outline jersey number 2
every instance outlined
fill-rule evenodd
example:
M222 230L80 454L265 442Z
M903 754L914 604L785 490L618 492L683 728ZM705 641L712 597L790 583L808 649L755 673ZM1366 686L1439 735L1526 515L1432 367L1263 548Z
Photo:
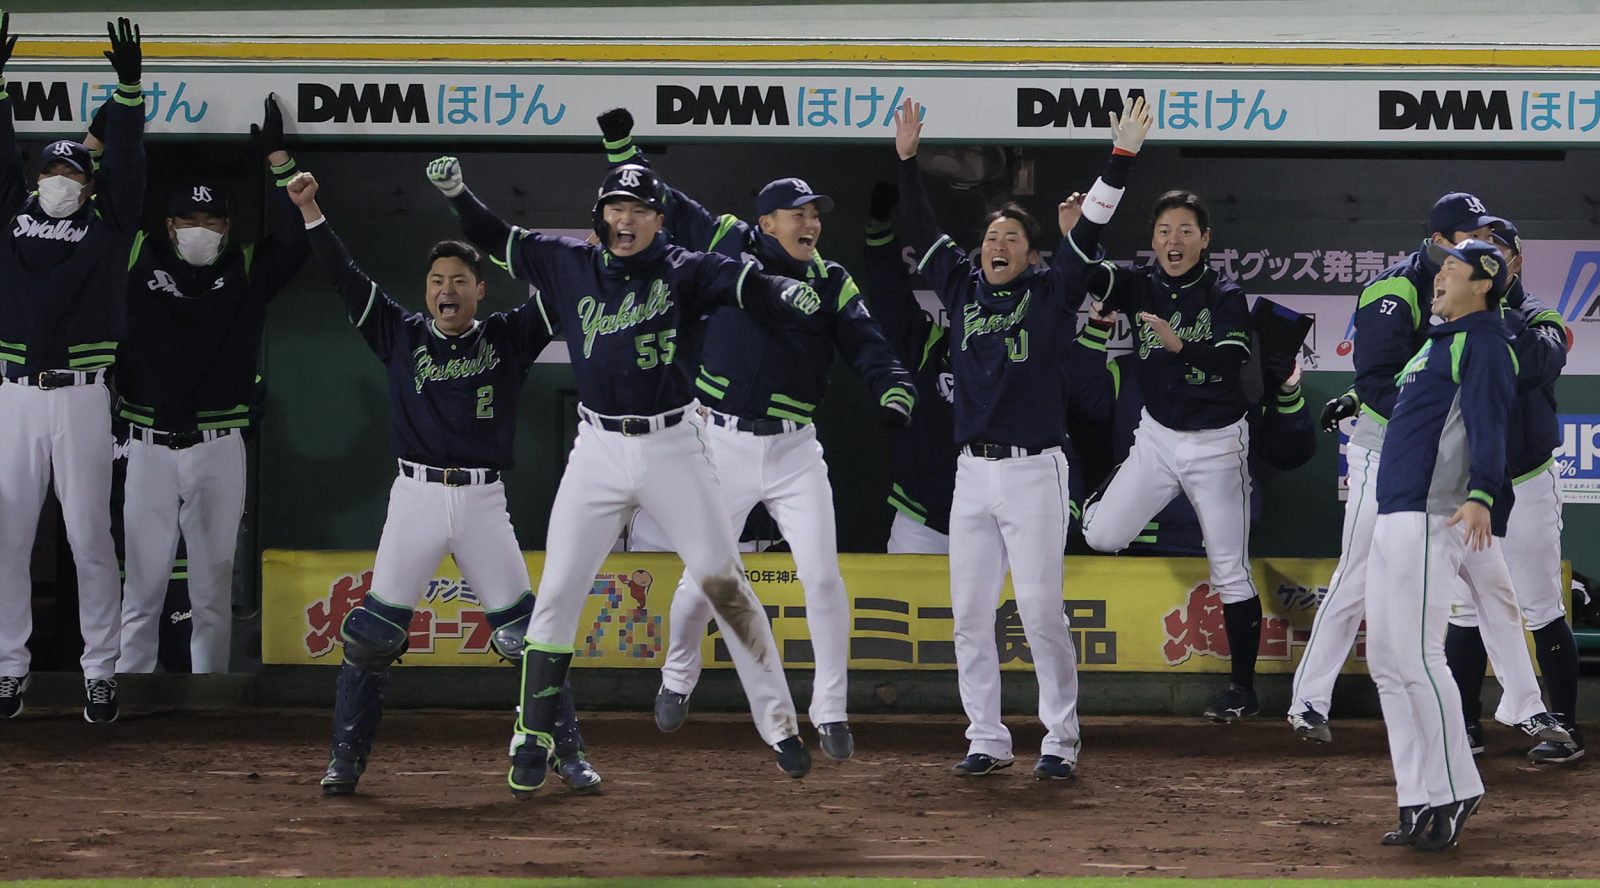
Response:
M476 417L480 419L492 419L494 415L494 410L492 405L494 393L494 387L490 384L477 389Z
M656 333L647 333L636 335L635 342L637 357L637 364L640 369L648 370L660 365L672 364L675 353L675 328Z

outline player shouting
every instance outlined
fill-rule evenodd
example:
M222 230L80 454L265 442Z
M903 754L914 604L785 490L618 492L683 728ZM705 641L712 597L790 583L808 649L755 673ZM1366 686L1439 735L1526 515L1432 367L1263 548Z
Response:
M344 656L338 680L331 757L321 785L325 795L352 794L365 769L381 716L390 665L406 651L414 606L445 555L452 553L464 579L485 607L495 650L513 663L522 656L522 637L534 605L527 569L510 522L501 472L512 467L518 401L527 373L552 335L536 299L479 321L476 311L485 294L479 251L457 241L440 241L431 249L425 287L428 316L408 312L386 295L351 259L316 202L318 182L307 172L291 178L286 189L302 216L313 249L331 277L351 321L386 368L391 402L391 443L399 468L374 565L371 589L341 626ZM569 688L559 686L551 701L561 712L552 751L560 777L579 792L596 792L602 779L585 760Z
M428 177L452 201L467 236L485 249L500 252L514 275L538 288L533 301L549 334L559 329L567 340L580 398L578 436L553 503L538 602L528 629L522 691L509 783L514 794L525 795L541 787L557 712L555 693L566 681L577 623L594 575L633 509L643 507L658 517L690 576L716 610L763 740L774 748L781 770L802 778L811 768L771 628L745 576L699 425L685 421L694 404L691 378L710 313L720 305L742 308L773 324L788 312L815 313L821 303L813 288L796 280L769 276L721 255L693 253L670 244L662 232L666 187L647 167L625 164L607 173L592 211L598 246L514 228L490 212L464 185L458 160L447 156L429 164Z
M1039 686L1039 716L1047 730L1033 775L1040 779L1070 779L1079 756L1076 656L1063 605L1063 557L1069 521L1063 356L1073 337L1085 262L1069 236L1060 243L1049 268L1037 268L1040 227L1023 209L1011 203L990 214L977 262L936 228L916 158L922 130L922 109L908 100L896 113L896 141L907 238L921 257L917 270L933 285L952 319L955 437L960 449L950 523L951 589L960 693L970 722L968 755L953 768L959 776L981 776L1013 764L1011 737L1000 717L1000 675L993 619L1008 563ZM1080 225L1104 223L1120 197L1128 166L1153 121L1140 98L1126 116L1113 120L1115 150Z

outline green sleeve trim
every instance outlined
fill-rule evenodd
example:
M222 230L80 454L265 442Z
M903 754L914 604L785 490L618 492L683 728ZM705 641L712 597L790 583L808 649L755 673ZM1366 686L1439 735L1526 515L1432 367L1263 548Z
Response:
M369 298L365 307L359 319L354 321L354 325L358 328L364 325L370 314L375 303L378 290L377 282L372 282L369 294Z
M294 158L292 157L281 165L269 165L270 171L277 175L282 175L296 168L297 164Z
M875 235L869 233L865 241L868 246L878 247L890 245L896 240L895 235L891 229L890 231Z
M1553 456L1536 468L1513 479L1513 486L1519 485L1538 476L1543 474L1547 471L1554 461Z
M926 524L927 510L922 504L909 496L899 484L895 482L887 499L890 505L903 514L921 524Z
M1368 405L1363 403L1360 407L1363 416L1369 418L1381 426L1386 426L1389 420L1374 409Z
M131 247L127 265L127 269L131 271L136 263L147 235L146 231L141 230L136 233L134 241Z
M251 274L256 245L254 243L246 245L242 250L245 274L247 278Z
M806 402L775 392L770 396L773 403L793 408L810 413L815 411L817 405Z
M702 378L696 378L695 383L696 387L718 401L720 401L726 398L726 391L718 390L712 387L712 385Z
M887 406L894 402L902 403L908 410L914 408L914 399L910 392L901 386L895 386L885 391L880 400L880 406Z
M1363 290L1358 302L1357 311L1371 303L1387 297L1396 297L1410 307L1414 327L1420 327L1423 319L1415 286L1407 277L1391 277L1375 281Z
M120 91L113 94L114 101L125 106L134 107L139 107L143 105L143 99L142 94L132 98L129 98Z
M1514 376L1520 374L1520 362L1516 354L1514 347L1508 342L1506 346L1511 357Z
M739 308L743 309L744 305L742 297L742 290L745 279L753 268L752 264L747 262L744 265L736 282L735 291L736 302Z
M810 424L812 421L810 417L806 416L776 407L769 407L767 411L768 416L776 418L790 420L802 424Z
M1107 363L1107 368L1112 380L1113 399L1120 397L1121 377L1121 371L1120 364L1114 360Z
M713 234L709 243L705 249L708 252L712 251L720 242L738 223L738 218L730 214L724 214L718 218L717 227Z
M1451 378L1454 383L1461 384L1461 362L1466 342L1466 332L1460 332L1453 335L1450 344Z
M860 293L859 287L854 281L852 277L846 274L840 289L838 300L838 311L843 312L850 301L851 300L859 297Z
M936 250L947 243L953 243L948 235L941 235L929 248L918 263L917 269L920 273L924 268Z
M1565 330L1565 325L1559 313L1553 310L1547 309L1537 314L1527 321L1528 325L1543 324L1551 324Z
M1305 399L1297 397L1293 402L1282 402L1281 400L1276 408L1279 413L1287 415L1296 413L1305 407Z
M1468 501L1478 501L1482 503L1486 506L1492 508L1495 501L1493 496L1482 490L1475 489L1469 492L1468 497Z
M497 609L486 609L485 614L499 614L520 607L525 600L533 598L533 593L531 589L528 589L513 602L505 607Z
M1096 297L1097 301L1103 304L1109 301L1115 285L1117 267L1111 261L1105 261L1100 264L1107 271L1106 282L1106 286L1104 292L1100 294L1095 294L1091 291L1089 295Z
M522 230L513 225L509 231L504 250L505 261L504 268L514 279L517 277L511 261L512 257L512 244Z
M1079 336L1078 342L1085 347L1102 352L1106 352L1111 332L1109 328L1101 328L1091 324L1086 324Z

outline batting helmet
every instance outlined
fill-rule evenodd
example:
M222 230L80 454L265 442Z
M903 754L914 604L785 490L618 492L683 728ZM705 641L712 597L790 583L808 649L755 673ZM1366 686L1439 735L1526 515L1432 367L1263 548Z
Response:
M635 200L659 212L665 213L667 201L667 185L651 168L638 164L623 164L612 169L602 182L592 212L593 227L603 247L609 244L609 232L603 217L602 209L605 204L619 200Z

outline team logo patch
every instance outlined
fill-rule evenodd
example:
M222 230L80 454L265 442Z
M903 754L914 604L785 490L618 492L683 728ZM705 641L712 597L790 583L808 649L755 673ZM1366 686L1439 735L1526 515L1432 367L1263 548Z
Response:
M213 199L211 188L207 186L195 186L192 191L192 200L201 203L211 203Z

